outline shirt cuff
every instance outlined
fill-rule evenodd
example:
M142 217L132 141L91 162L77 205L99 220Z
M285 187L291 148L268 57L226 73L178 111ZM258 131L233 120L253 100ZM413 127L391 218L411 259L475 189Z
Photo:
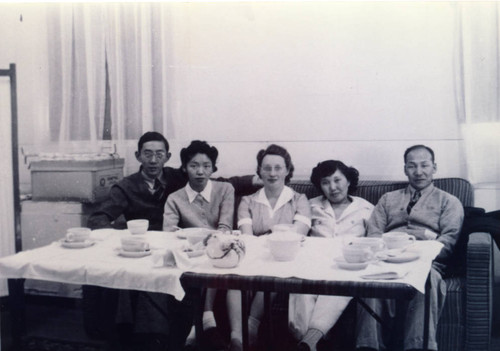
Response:
M252 225L252 219L250 218L243 218L238 221L237 225L238 229L241 225L247 224Z
M434 232L427 229L425 229L424 234L425 238L428 240L434 240L436 239L438 235Z
M296 214L293 219L295 220L293 221L298 221L304 224L309 228L311 227L311 219L305 216L298 214Z

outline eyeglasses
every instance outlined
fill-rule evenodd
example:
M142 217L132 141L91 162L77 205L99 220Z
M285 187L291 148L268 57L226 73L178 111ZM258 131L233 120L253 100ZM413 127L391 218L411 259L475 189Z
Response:
M265 167L261 167L261 171L266 173L270 173L274 170L277 173L283 172L282 171L287 168L285 168L281 166L273 166L275 167L269 166L263 166Z
M143 155L146 159L150 160L155 156L157 160L161 160L166 157L166 152L162 151L155 151L157 152L149 151L143 151Z

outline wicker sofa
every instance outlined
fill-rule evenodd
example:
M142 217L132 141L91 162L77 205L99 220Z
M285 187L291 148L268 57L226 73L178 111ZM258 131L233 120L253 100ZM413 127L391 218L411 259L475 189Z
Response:
M440 319L437 336L440 351L458 351L463 350L474 351L489 350L491 337L493 302L494 266L494 252L498 250L490 235L486 233L472 233L465 242L464 254L459 258L465 265L464 272L445 279L447 286L447 296L443 313ZM408 182L400 181L360 181L355 195L364 198L375 205L384 193L406 187ZM434 180L435 186L456 196L462 203L464 207L474 206L473 186L466 180L458 178L443 178ZM320 195L317 189L308 181L292 181L289 185L298 192L303 193L309 198Z

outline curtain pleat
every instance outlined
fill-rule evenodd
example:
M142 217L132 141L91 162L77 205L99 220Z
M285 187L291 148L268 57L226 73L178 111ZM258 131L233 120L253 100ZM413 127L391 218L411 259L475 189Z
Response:
M103 18L103 6L98 4L51 4L47 17L47 26L49 65L49 108L51 141L87 140L94 141L102 138L102 130L104 122L105 92L105 38Z
M164 30L164 15L168 12L168 8L165 4L149 3L147 4L117 4L107 7L107 34L106 49L108 61L111 98L111 117L113 139L121 140L126 139L136 139L146 131L153 130L166 133L166 105L167 101L166 92L166 51L168 35Z
M500 183L500 43L499 4L495 2L478 4L472 3L459 3L458 8L457 20L458 32L458 63L456 72L458 85L457 92L457 114L461 123L466 155L468 178L473 184L484 183Z

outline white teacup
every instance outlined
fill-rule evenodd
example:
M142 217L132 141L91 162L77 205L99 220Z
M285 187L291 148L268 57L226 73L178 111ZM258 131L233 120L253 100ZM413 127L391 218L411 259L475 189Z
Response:
M356 244L351 244L343 247L342 251L345 261L349 263L363 263L371 260L374 258L374 254L370 247L366 245Z
M131 220L127 221L127 228L130 232L132 234L140 234L138 235L144 234L147 232L149 225L149 221L146 219L134 219L136 220Z
M83 242L89 239L90 237L91 229L83 227L75 227L67 229L67 232L65 236L65 240L68 242Z
M354 244L369 246L371 250L375 253L383 250L387 247L386 246L384 242L381 238L375 237L354 237L356 238L352 238L351 243Z
M145 238L134 236L128 236L121 238L121 246L123 251L141 252L144 251L149 250L149 244Z
M414 243L415 239L415 236L407 234L408 233L402 232L390 232L382 234L382 238L384 242L388 249L396 249L403 248L409 245Z

